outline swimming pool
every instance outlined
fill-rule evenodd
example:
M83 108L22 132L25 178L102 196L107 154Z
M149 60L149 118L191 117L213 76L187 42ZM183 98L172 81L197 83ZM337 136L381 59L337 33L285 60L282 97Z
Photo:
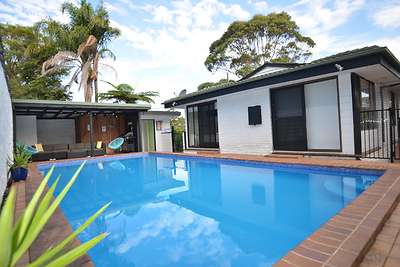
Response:
M78 238L84 242L102 232L110 232L109 236L88 253L96 266L270 266L301 242L372 184L383 172L377 171L258 163L241 161L151 154L123 156L89 160L80 175L61 205L61 209L74 230L106 202L113 201L108 209ZM50 184L59 173L62 177L58 191L68 181L81 162L74 161L57 164ZM48 164L38 166L44 172L50 168Z

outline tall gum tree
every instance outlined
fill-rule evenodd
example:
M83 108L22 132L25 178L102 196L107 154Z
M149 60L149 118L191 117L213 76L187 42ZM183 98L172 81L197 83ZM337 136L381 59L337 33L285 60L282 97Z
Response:
M298 26L288 13L282 12L280 13L271 13L267 15L256 15L248 21L236 21L231 24L223 35L217 40L212 43L209 49L209 55L205 61L205 65L209 71L214 72L220 70L232 73L239 77L243 77L258 67L267 62L276 62L285 63L304 62L311 54L310 49L315 46L315 42L309 37L302 35Z

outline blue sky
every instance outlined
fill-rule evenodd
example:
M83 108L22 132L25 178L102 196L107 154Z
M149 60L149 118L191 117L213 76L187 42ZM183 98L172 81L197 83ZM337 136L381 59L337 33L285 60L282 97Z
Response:
M312 37L317 44L313 51L312 59L359 47L376 44L387 46L400 58L400 0L343 0L331 1L319 0L277 1L241 0L157 1L103 0L104 4L109 11L113 25L121 29L122 35L110 45L117 57L116 61L105 61L117 70L117 77L111 70L104 68L102 72L103 79L117 83L128 83L134 85L138 91L147 90L158 90L160 95L155 106L161 107L160 103L182 90L195 91L198 84L207 81L215 81L225 77L224 73L209 73L203 63L208 54L209 45L215 40L219 38L230 23L236 20L245 20L256 14L266 14L272 12L287 11L299 25L303 34ZM0 21L28 25L47 17L51 17L61 21L67 21L67 17L60 12L60 6L63 0L0 0ZM82 91L74 93L74 100L83 100ZM100 91L105 91L109 88L102 83ZM95 5L100 1L89 1Z

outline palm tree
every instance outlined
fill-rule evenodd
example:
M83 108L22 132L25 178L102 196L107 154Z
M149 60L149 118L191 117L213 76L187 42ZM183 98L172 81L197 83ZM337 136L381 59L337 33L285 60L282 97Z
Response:
M71 86L73 82L78 83L78 77L80 77L79 88L83 87L86 102L91 102L94 88L95 98L96 103L97 101L98 88L99 62L101 58L110 57L115 60L115 55L107 48L107 44L113 39L120 35L120 31L116 28L111 27L108 12L101 3L95 10L86 0L81 0L79 7L67 1L62 6L62 12L69 14L70 22L67 24L62 24L53 20L46 20L39 23L39 27L49 38L59 44L61 51L44 63L42 72L44 75L59 69L64 69L73 70L72 78L66 86ZM101 64L110 67L108 65Z
M153 97L157 97L160 94L156 91L148 91L139 93L135 93L133 87L127 84L121 83L123 84L115 85L107 81L103 81L110 85L115 89L113 90L109 90L108 92L99 94L99 99L102 100L114 100L114 103L122 103L120 102L129 103L136 103L140 101L148 103L154 103Z

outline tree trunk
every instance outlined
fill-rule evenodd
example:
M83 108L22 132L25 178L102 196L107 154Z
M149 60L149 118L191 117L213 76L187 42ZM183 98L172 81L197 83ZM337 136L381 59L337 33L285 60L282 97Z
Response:
M98 81L96 78L94 81L94 87L95 101L97 104L98 100Z
M93 81L92 79L88 79L87 82L86 91L84 92L85 98L85 102L92 102L93 88L93 84L92 86Z

